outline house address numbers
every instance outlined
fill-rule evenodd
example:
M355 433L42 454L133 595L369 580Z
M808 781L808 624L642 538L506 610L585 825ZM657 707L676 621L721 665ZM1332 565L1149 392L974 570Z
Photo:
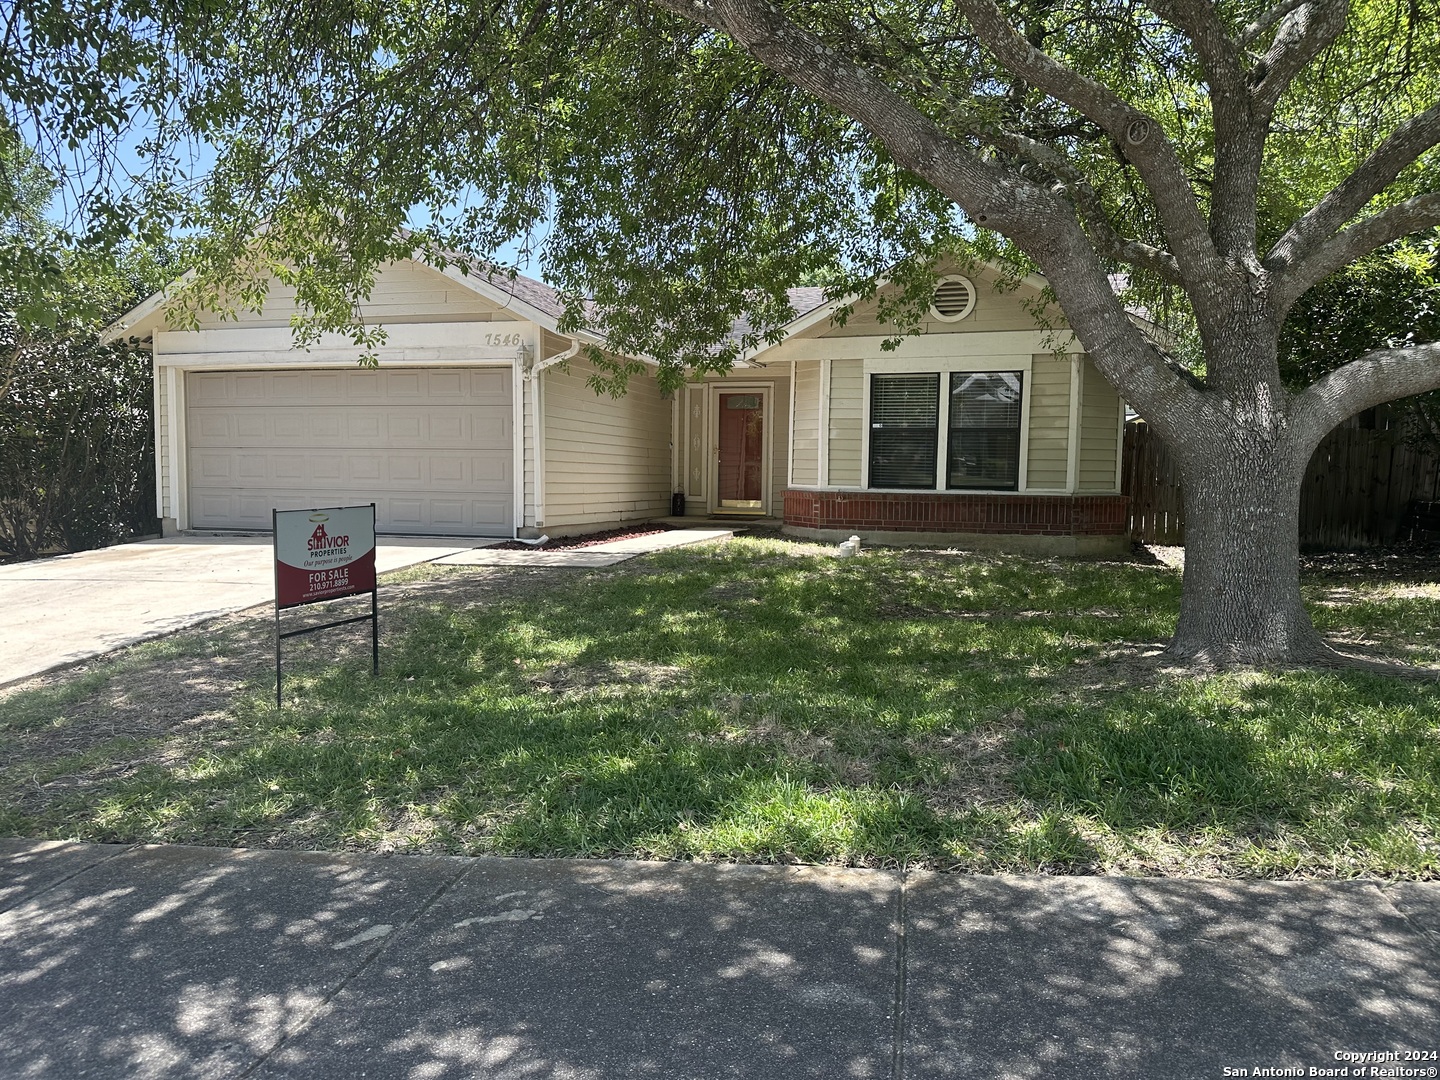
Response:
M522 334L516 333L503 334L495 333L484 333L484 343L488 346L520 346L523 342Z

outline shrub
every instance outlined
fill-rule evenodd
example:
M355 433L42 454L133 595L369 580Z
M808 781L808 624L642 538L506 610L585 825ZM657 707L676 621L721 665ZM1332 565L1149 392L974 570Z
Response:
M0 328L0 398L0 552L30 559L48 551L71 551L101 546L159 530L154 507L153 402L148 355L127 344L102 345L94 332L24 331L13 320Z

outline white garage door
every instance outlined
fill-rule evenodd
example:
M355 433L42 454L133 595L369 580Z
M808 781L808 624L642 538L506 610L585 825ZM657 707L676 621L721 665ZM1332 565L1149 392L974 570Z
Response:
M383 532L438 535L507 536L513 533L513 483L512 371L509 367L382 370L339 370L192 372L186 375L189 504L191 528L270 529L272 509L377 503L377 527Z

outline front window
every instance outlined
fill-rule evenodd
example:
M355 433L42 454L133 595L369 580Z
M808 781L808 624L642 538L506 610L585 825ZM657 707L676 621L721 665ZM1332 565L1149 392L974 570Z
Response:
M1020 435L1023 388L1023 372L948 372L948 397L942 401L942 373L871 374L870 383L869 487L934 490L939 479L947 490L1017 490L1019 485ZM943 456L944 473L937 468Z
M870 486L886 488L935 488L939 423L939 373L925 374L876 374L871 376L870 449Z
M947 487L954 489L1014 489L1018 487L1022 390L1022 372L953 372L950 377L949 429L947 464Z

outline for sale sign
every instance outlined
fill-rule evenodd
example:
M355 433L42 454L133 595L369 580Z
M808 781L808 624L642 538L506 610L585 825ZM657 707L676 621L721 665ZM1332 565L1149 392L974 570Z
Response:
M284 608L374 591L376 587L375 552L375 506L362 506L274 512L274 541L277 607Z

